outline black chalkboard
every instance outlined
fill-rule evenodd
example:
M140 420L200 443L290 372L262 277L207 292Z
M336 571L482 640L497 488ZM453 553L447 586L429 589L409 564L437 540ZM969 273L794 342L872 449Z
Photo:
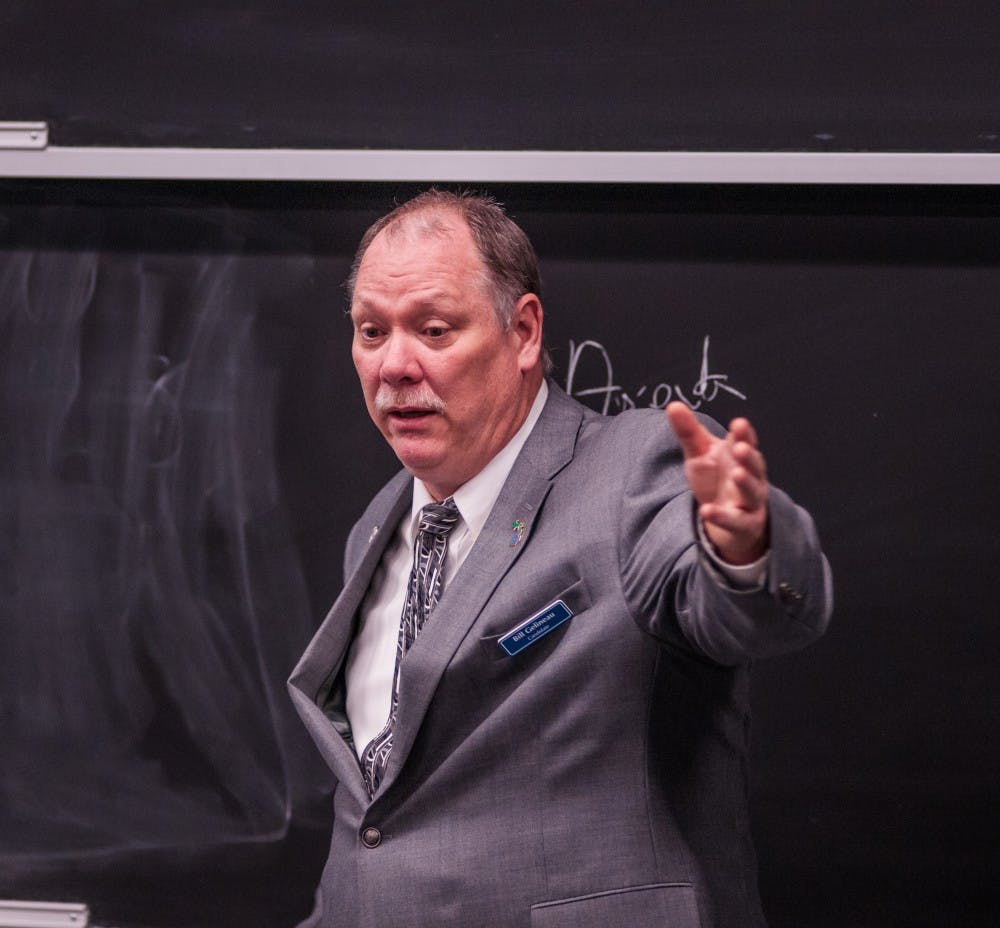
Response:
M126 926L288 926L307 911L324 854L330 785L287 703L282 682L339 588L341 548L351 521L397 464L366 417L349 359L342 285L356 238L371 219L414 190L399 186L21 182L0 183L0 896L88 901L99 923ZM773 479L814 512L836 575L837 613L828 637L804 653L759 664L755 672L754 816L765 904L774 928L994 926L1000 899L994 825L987 813L1000 775L991 679L999 638L992 578L1000 558L1000 494L996 490L1000 259L1000 193L979 189L513 186L494 190L530 233L542 258L546 320L559 381L608 413L680 395L720 419L749 414L763 437Z
M1000 13L994 3L879 2L706 4L633 0L584 0L571 5L510 1L497 5L448 0L367 4L276 2L138 4L123 2L63 3L56 0L10 0L0 11L0 120L47 120L53 145L152 147L776 151L999 151L996 87L1000 85Z

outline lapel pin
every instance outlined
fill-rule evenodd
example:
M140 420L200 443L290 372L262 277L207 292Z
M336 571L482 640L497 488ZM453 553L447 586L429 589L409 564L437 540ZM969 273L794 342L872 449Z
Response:
M379 531L379 525L375 525L372 529L369 536L368 541L370 545L377 535Z
M513 547L520 543L523 538L525 529L525 525L523 521L519 519L513 521L512 526L512 533L509 545Z

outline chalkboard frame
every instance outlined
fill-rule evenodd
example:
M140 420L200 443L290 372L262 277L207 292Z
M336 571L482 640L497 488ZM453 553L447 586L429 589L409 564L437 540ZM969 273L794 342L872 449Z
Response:
M0 147L0 177L46 178L248 181L538 183L725 184L821 184L1000 185L1000 152L874 152L576 151L487 150L164 148L37 146L18 147Z

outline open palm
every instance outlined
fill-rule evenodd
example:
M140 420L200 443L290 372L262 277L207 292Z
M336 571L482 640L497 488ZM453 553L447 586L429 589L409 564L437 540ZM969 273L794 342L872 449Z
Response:
M767 551L767 508L768 486L765 460L758 447L756 432L748 419L734 419L724 440L710 433L684 403L675 402L668 405L666 413L684 453L686 478L699 506L699 515L710 540L724 560L735 565L751 563Z

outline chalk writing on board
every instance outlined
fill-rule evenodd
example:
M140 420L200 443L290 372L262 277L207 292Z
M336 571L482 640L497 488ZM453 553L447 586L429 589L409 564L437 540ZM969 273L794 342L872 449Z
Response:
M618 412L644 405L654 408L663 408L674 399L681 400L695 410L712 401L723 391L746 401L746 395L731 385L727 374L710 372L709 358L710 336L706 335L703 341L699 377L686 392L679 383L665 381L657 383L650 389L649 385L641 385L631 393L615 382L614 368L607 349L598 341L588 340L577 343L573 340L569 340L569 353L565 387L567 394L578 398L594 396L599 398L600 413ZM580 361L589 353L593 354L597 363L588 363L586 376L580 373ZM597 385L589 385L594 382L591 378L597 379Z

